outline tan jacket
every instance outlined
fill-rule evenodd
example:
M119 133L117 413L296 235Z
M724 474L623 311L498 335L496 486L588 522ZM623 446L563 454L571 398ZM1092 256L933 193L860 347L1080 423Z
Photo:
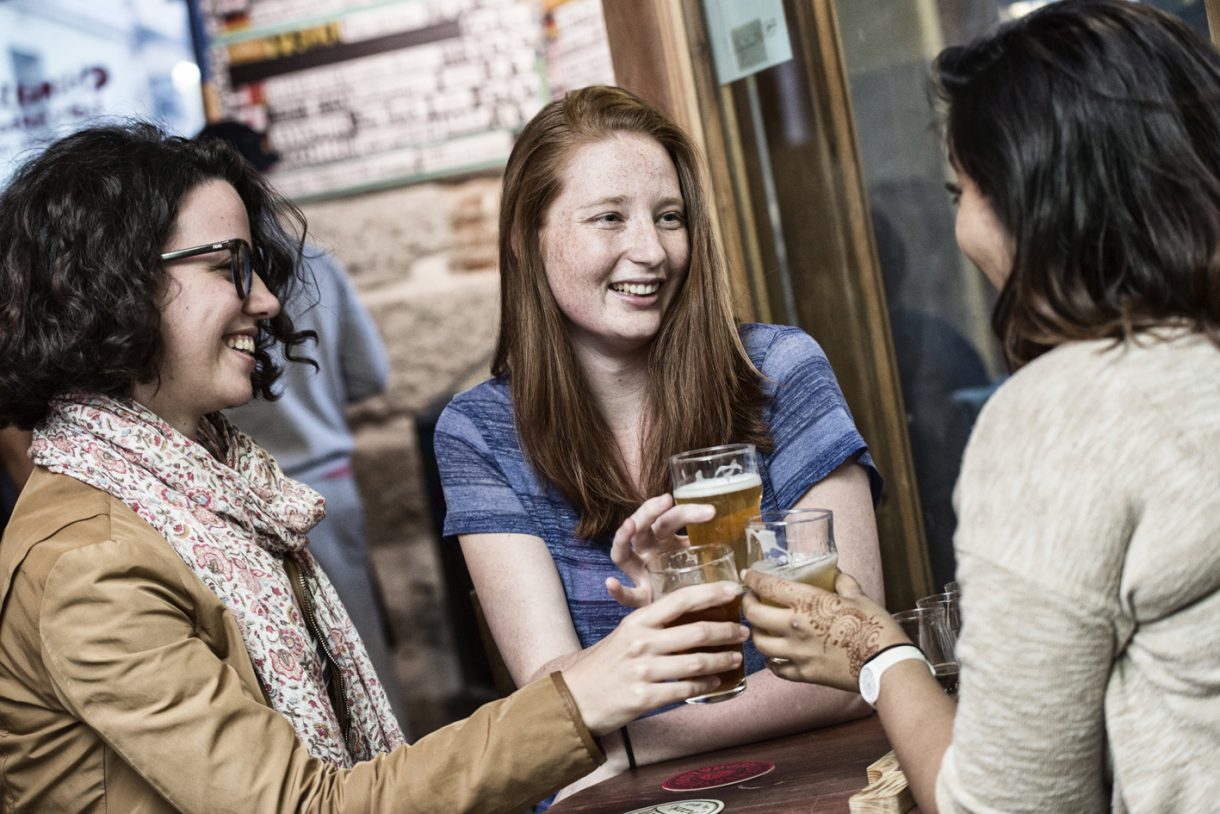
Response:
M512 812L593 770L605 758L581 720L559 673L527 686L509 698L486 705L469 718L350 770L339 770L310 757L286 720L268 705L234 619L156 531L121 502L78 481L39 469L31 477L0 545L0 811L43 812L370 812Z

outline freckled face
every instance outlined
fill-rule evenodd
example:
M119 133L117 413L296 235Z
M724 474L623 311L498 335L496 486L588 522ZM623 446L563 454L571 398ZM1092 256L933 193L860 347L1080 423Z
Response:
M960 249L982 272L997 289L1001 288L1011 272L1014 256L1010 238L998 219L990 201L981 193L973 180L960 170L956 170L958 181L958 206L955 227L955 236Z
M133 389L133 397L184 434L194 438L199 419L205 414L247 402L253 395L251 376L256 363L252 351L259 321L273 317L280 309L279 303L256 273L247 299L240 299L233 283L227 250L167 262L165 288L160 294L162 357L158 381L139 383ZM238 238L251 242L249 222L241 198L229 183L211 180L195 187L184 197L174 229L163 250L167 252Z
M539 239L549 287L568 324L569 332L578 352L613 357L637 354L654 338L685 277L689 261L689 241L684 204L674 164L663 147L653 138L638 133L618 133L604 140L583 146L574 152L562 173L562 190L546 211Z

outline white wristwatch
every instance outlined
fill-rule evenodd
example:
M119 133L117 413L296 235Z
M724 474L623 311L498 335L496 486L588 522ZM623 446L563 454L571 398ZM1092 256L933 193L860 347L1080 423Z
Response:
M919 648L911 644L901 644L888 647L874 654L861 668L859 675L859 687L862 698L871 706L875 706L879 694L881 678L886 671L895 664L907 660L921 660L931 673L935 675L933 667Z

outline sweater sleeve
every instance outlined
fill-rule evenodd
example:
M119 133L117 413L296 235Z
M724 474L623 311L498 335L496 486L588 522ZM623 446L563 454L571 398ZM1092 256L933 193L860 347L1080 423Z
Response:
M963 667L953 742L943 761L937 785L937 802L941 812L1032 814L1053 811L1083 813L1109 811L1109 799L1105 784L1105 753L1104 693L1113 655L1114 630L1105 610L1049 590L1036 578L987 563L962 564L970 569L969 593L986 598L963 605L963 618L968 621L957 650Z
M166 576L166 564L151 562L146 545L110 540L65 553L48 575L41 612L41 647L55 693L67 709L87 725L176 808L185 812L230 811L290 812L512 812L591 771L604 759L575 711L558 677L544 678L417 742L344 770L310 757L284 717L264 704L196 633L197 619L189 591Z
M962 589L961 684L953 744L942 765L936 797L942 811L1212 811L1220 788L1215 747L1220 726L1217 610L1220 606L1220 483L1214 451L1220 447L1220 353L1209 338L1169 329L1120 344L1109 341L1066 344L1035 359L1003 386L983 411L966 453L957 495L960 523L955 541Z
M1121 424L1122 403L1106 387L1083 376L1057 374L1054 360L1020 372L992 398L979 420L965 456L957 496L959 526L956 538L963 624L957 650L962 669L952 748L945 755L937 785L937 803L943 812L1099 812L1109 809L1106 775L1105 691L1124 626L1116 600L1130 516L1123 479L1105 478L1131 465L1118 445L1106 442Z

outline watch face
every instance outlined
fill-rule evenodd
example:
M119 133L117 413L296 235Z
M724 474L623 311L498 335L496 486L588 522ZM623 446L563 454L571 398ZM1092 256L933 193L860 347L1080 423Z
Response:
M860 675L860 689L862 697L871 704L876 698L877 694L876 679L872 670L867 665L862 671Z

